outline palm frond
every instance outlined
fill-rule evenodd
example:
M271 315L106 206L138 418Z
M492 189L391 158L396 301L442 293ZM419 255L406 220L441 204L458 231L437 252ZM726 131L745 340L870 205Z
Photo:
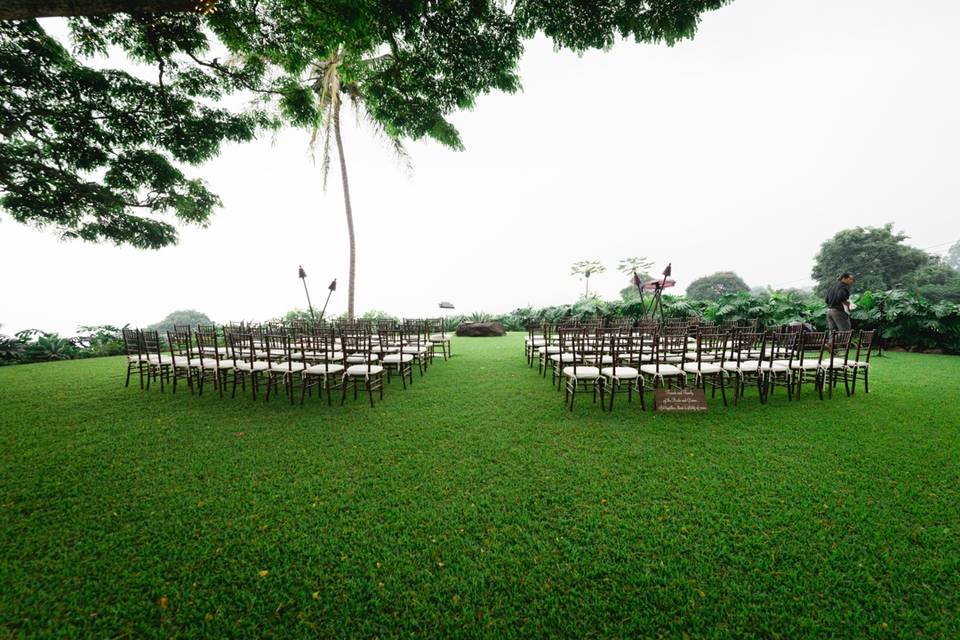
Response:
M391 151L400 167L409 175L413 172L412 160L401 139L397 136L391 134L380 121L376 119L366 106L365 102L356 85L348 84L344 86L344 91L350 100L357 122L368 129L378 141L382 143Z

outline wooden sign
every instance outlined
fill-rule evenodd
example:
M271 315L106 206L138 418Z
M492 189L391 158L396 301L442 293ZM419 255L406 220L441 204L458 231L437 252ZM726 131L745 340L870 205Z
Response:
M707 411L707 405L705 395L702 389L656 389L654 399L654 407L656 411L677 412Z

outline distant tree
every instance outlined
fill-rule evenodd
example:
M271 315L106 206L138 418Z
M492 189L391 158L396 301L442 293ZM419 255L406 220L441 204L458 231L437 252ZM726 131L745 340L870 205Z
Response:
M815 258L815 262L811 276L817 281L816 294L822 294L844 271L853 274L856 279L858 289L875 291L892 289L900 285L904 285L914 271L931 263L933 257L922 250L903 243L908 237L901 233L893 233L892 223L879 227L858 227L841 231L823 243Z
M686 292L687 297L698 300L715 300L726 294L740 292L749 292L750 288L738 275L731 271L716 273L696 279L688 285Z
M934 303L945 301L954 302L960 302L960 272L948 266L945 262L936 260L908 274L902 282L903 288L916 294L929 302Z
M571 267L571 275L581 275L585 280L585 289L584 298L589 297L589 280L592 275L605 272L606 268L599 261L591 260L585 260L574 263Z
M167 331L172 331L175 325L188 325L195 326L198 324L213 324L212 320L204 313L194 310L179 310L171 313L159 322L148 326L147 329L159 331L162 334Z
M956 270L960 271L960 240L950 248L944 261L946 265Z

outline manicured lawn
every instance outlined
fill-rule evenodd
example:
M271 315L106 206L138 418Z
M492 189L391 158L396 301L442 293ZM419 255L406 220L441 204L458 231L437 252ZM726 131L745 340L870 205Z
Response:
M573 415L564 409L561 395L525 365L520 334L501 339L458 339L453 360L438 363L404 393L396 379L374 411L361 400L340 407L314 401L303 408L277 400L225 399L122 388L124 361L116 358L1 368L0 378L0 630L13 635L239 637L281 636L588 637L628 636L797 637L847 636L960 638L960 358L896 353L876 362L871 394L820 402L812 392L791 404L782 393L762 407L753 393L737 409L714 402L706 415L659 415L619 401L614 414L603 414L582 395Z

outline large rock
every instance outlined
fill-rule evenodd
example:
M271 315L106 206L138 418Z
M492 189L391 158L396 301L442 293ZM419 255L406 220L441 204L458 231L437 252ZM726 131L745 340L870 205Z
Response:
M506 331L503 325L499 322L483 322L463 323L459 325L456 331L456 336L473 337L506 336Z

